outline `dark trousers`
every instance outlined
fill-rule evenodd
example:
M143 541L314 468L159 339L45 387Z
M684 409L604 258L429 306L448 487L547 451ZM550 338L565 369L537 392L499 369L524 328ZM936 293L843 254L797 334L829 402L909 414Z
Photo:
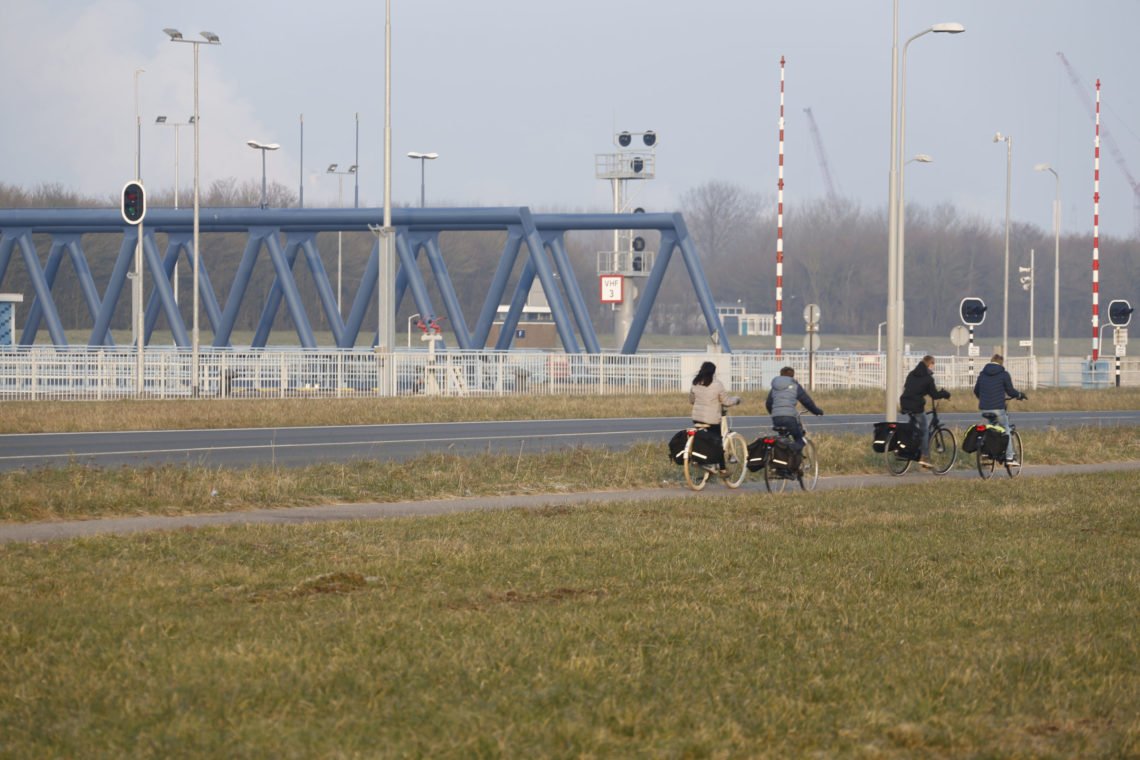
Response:
M804 444L804 430L797 417L787 416L772 416L772 426L786 429L791 433L797 453L803 450Z

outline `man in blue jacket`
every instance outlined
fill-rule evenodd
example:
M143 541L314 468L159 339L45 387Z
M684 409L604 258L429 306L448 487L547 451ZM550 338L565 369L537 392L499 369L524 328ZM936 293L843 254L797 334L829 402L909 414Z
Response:
M1008 432L1009 425L1006 403L1007 399L1025 400L1028 396L1014 388L1010 374L1003 366L1003 355L995 353L979 374L973 390L974 394L979 400L979 409L981 413L991 412L997 415L997 423ZM1015 464L1012 438L1007 446L1006 459L1008 463Z
M801 403L809 411L818 416L823 415L823 411L819 408L794 378L794 369L789 366L781 369L779 375L771 381L771 389L766 399L765 405L772 418L773 426L785 428L791 432L797 451L802 451L804 444L804 431L797 417L797 403Z

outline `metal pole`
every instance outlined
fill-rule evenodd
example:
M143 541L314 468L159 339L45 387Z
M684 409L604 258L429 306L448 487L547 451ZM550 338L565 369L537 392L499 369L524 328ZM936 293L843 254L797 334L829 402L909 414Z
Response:
M357 112L355 116L356 131L355 142L355 162L356 170L354 180L354 208L359 208L359 173L360 169L359 154L359 113Z
M1035 336L1034 325L1035 283L1036 274L1035 265L1035 250L1031 248L1030 255L1030 292L1029 315L1029 337L1030 343L1029 350L1029 354L1032 358L1035 354L1033 341Z
M898 110L898 0L894 0L891 64L891 94L890 103L891 113L889 185L888 192L888 291L887 314L887 346L885 388L885 420L896 421L899 390L900 344L897 297L898 248L897 233Z
M784 146L784 77L785 57L781 56L779 139L778 189L777 220L776 271L775 355L782 356L783 293L783 191L784 187L783 172Z
M261 206L262 210L267 208L267 191L266 168L266 148L261 148L263 167L263 179L262 183Z
M421 157L421 208L425 208L425 171L426 157Z
M1100 139L1100 82L1099 77L1096 82L1096 134L1094 144L1094 217L1092 271L1092 320L1093 334L1092 357L1094 370L1099 357L1099 349L1100 343L1097 332L1099 324L1099 161Z
M1011 167L1012 137L1007 136L1003 139L1007 142L1007 172L1004 260L1003 321L1003 332L1002 349L1004 357L1008 357L1008 308L1009 286L1009 247L1011 200Z
M303 197L304 181L303 158L303 133L304 131L303 112L300 116L300 162L299 185L299 207L304 209Z
M394 235L391 226L391 16L391 0L386 0L385 33L385 114L384 137L384 203L383 226L384 243L382 252L378 251L382 258L382 266L378 267L378 341L377 350L380 355L388 354L390 360L394 355L394 282L395 274ZM392 368L382 362L383 375L380 379L380 395L391 395Z
M192 397L199 397L200 352L199 309L199 284L200 250L199 244L200 222L199 152L200 148L199 129L200 124L198 74L199 44L194 43L194 171L193 194L193 275L192 344L192 367L191 390Z
M337 301L338 313L342 314L341 309L342 279L342 231L338 229L338 255L337 278ZM338 172L338 208L343 207L343 174Z

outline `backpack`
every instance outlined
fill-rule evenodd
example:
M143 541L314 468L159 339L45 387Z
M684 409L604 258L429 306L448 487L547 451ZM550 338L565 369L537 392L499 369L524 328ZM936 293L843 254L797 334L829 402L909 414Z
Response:
M983 453L992 458L1000 460L1005 458L1008 446L1009 436L1001 426L987 425L981 443L981 449Z

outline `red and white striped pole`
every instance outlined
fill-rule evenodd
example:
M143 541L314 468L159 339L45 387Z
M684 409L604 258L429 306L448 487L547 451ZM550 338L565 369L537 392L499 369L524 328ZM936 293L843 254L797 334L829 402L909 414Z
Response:
M782 313L783 291L782 287L783 269L783 201L784 179L784 72L785 58L781 55L779 141L778 194L776 260L776 302L775 325L775 352L777 356L782 355Z
M1096 82L1096 131L1094 143L1094 218L1092 268L1092 359L1094 363L1098 360L1099 352L1099 342L1098 338L1099 318L1098 314L1099 286L1099 160L1100 138L1099 132L1100 122L1100 82L1099 77Z

